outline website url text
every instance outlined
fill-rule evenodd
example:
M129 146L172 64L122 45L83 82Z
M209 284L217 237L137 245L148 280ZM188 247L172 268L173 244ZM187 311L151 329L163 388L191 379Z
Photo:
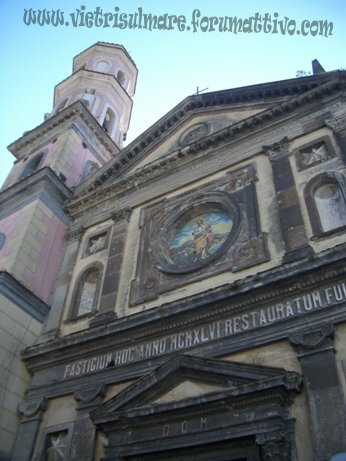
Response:
M88 11L84 5L68 14L61 10L39 9L24 9L23 21L26 26L41 26L90 28L141 29L151 31L168 31L175 30L181 32L213 32L239 34L259 33L272 34L330 37L333 32L333 22L326 20L315 19L311 20L306 19L300 22L285 16L281 17L277 12L272 14L268 13L261 14L257 12L252 16L242 18L235 16L206 16L198 9L192 10L190 19L183 15L163 13L158 15L146 12L140 6L133 12L122 12L119 7L114 7L114 12L106 11L97 6L93 11Z

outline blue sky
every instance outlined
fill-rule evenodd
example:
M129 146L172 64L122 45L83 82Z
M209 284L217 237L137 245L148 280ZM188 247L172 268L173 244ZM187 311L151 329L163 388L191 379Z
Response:
M1 185L12 167L14 159L6 147L26 131L31 129L43 122L44 113L52 111L54 86L71 73L73 56L98 41L107 41L124 45L137 65L139 72L128 141L132 140L188 95L195 93L197 87L212 91L295 77L297 69L311 71L311 61L317 58L327 71L346 67L345 49L346 41L346 3L342 0L287 1L267 0L259 1L245 0L241 2L229 0L151 1L139 0L51 1L33 0L11 2L2 0L0 7L0 28L2 36L1 59L1 86L0 179ZM119 7L119 13L134 13L142 6L144 13L184 15L189 25L194 9L200 10L202 17L236 16L242 18L269 13L274 19L274 13L278 13L278 20L293 19L299 24L304 20L327 20L333 22L333 35L329 37L257 33L235 34L224 32L214 32L166 30L156 31L93 27L53 26L28 26L23 23L24 9L60 9L68 19L83 4L86 11L94 11L97 6L105 12L114 12L115 7Z

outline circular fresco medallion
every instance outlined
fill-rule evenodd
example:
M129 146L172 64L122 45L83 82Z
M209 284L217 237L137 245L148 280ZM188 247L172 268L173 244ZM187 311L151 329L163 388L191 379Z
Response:
M218 258L226 251L238 228L238 211L235 205L222 194L217 196L217 201L189 206L189 203L184 204L183 210L179 212L172 212L160 230L155 240L157 262L156 267L162 271L170 273L182 273L197 270Z
M205 260L216 253L223 245L231 231L233 226L233 220L231 216L221 211L209 211L198 215L188 221L176 231L169 243L169 253L173 262L179 265L187 265L192 266L200 262Z

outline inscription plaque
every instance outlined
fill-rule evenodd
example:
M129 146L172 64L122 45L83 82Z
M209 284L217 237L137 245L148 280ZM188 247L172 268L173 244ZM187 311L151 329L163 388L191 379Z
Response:
M62 379L78 377L84 375L94 373L102 370L109 366L120 366L178 351L187 351L195 347L225 338L229 338L248 331L264 328L294 318L336 305L346 301L346 280L333 284L298 295L293 295L273 304L267 305L257 308L245 309L241 312L227 317L191 328L186 329L134 345L107 352L84 359L72 362L56 369Z

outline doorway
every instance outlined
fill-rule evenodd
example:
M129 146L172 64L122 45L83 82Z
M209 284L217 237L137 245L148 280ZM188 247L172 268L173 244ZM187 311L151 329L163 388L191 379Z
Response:
M254 440L245 440L247 441L231 442L223 442L206 444L195 447L189 447L179 448L171 450L167 450L154 453L143 454L124 458L124 461L261 461L259 449Z

